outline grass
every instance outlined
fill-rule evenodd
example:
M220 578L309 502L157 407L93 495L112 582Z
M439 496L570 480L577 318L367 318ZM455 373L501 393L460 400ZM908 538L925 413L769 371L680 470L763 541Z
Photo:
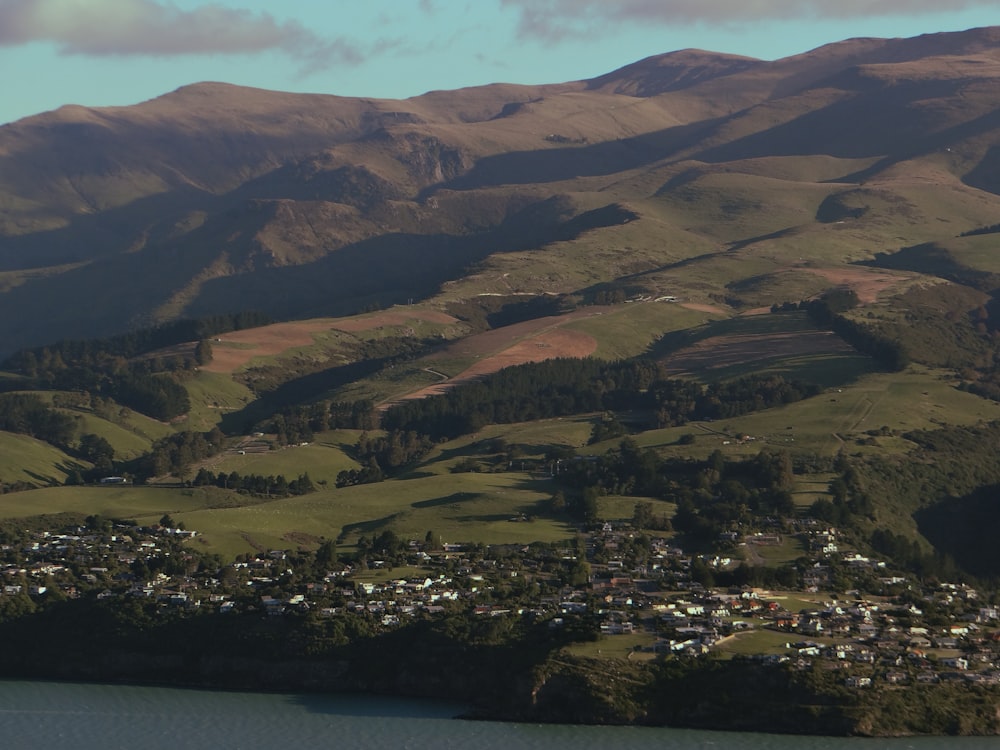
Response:
M636 437L641 446L662 448L671 455L706 455L718 447L732 455L754 455L764 446L785 448L795 452L836 455L842 448L850 452L864 449L855 442L868 431L886 426L895 431L932 429L948 423L960 425L1000 419L1000 403L989 401L956 389L947 373L915 366L901 373L871 373L840 389L828 390L818 396L799 402L713 423L694 423L681 427L646 432ZM904 454L909 444L904 441L885 441L880 447ZM684 433L696 434L695 446L678 446L677 439ZM755 442L737 446L731 438L742 433L757 437Z
M837 475L829 472L829 474L814 474L804 477L797 478L792 494L795 505L801 508L807 508L820 498L830 499L830 495L828 490L829 484Z
M307 473L314 483L325 483L332 487L339 472L358 467L358 463L344 453L344 446L356 442L358 433L346 430L318 434L307 446L289 446L262 453L248 453L244 455L228 452L212 459L203 465L215 473L235 471L240 474L283 475L290 481L301 474Z
M191 403L191 409L181 428L204 432L217 425L226 413L238 411L254 400L254 395L249 389L233 380L229 375L209 372L201 370L192 378L185 381L184 385L188 392Z
M162 488L123 486L108 487L55 487L31 491L30 504L26 507L24 493L13 493L0 496L0 518L8 519L24 517L28 515L45 515L65 513L97 514L108 518L131 519L141 523L155 523L167 512L180 520L195 511L208 507L216 507L229 503L240 502L237 495L213 488Z
M532 514L552 493L547 483L514 472L498 474L439 475L338 489L325 489L308 495L235 508L200 508L187 513L178 512L174 516L202 534L202 543L209 549L228 556L259 549L295 547L301 539L337 538L344 549L352 547L361 535L371 536L389 528L401 537L421 539L431 530L448 542L480 542L486 544L525 543L536 541L557 541L571 538L577 529L564 521L542 518L529 522L511 522L518 513Z
M776 566L793 561L805 555L806 551L802 544L801 539L795 536L783 536L781 545L747 545L744 553L747 560L768 566Z
M117 424L88 413L73 410L68 412L77 419L78 435L94 434L106 439L114 447L116 460L130 460L148 452L154 440L172 432L168 427L152 420L147 420L159 428L145 429L153 426L146 424L136 428L136 422L143 423L142 419L130 419L123 424ZM133 414L134 418L142 416Z
M877 365L870 357L855 353L818 353L784 357L757 359L725 367L714 368L693 373L698 379L705 382L729 380L754 374L773 374L782 376L786 381L798 380L828 388L845 385L877 370Z
M649 658L648 654L633 653L638 648L648 648L652 646L656 637L653 633L637 632L639 633L603 636L595 641L585 641L572 644L563 649L567 654L578 657L594 659L624 659Z
M655 498L609 495L598 498L598 517L603 521L629 521L633 518L635 506L638 502L649 502L652 506L653 515L658 518L664 515L671 519L676 511L676 504ZM664 532L656 532L659 537Z
M53 446L25 435L0 432L0 480L6 483L27 482L38 485L62 484L72 469L89 465L77 461ZM0 495L0 501L9 498L21 498L16 502L20 505L33 505L37 493L32 491L31 495L16 493L8 495Z
M795 634L757 628L736 634L717 645L718 652L728 656L766 654L779 654L788 652L787 645L801 639Z
M689 310L673 303L648 302L622 305L602 315L582 319L566 325L568 329L577 330L593 336L599 342L594 357L610 360L624 359L641 355L647 352L660 336L669 331L686 329L703 322L708 317L716 317L711 314Z

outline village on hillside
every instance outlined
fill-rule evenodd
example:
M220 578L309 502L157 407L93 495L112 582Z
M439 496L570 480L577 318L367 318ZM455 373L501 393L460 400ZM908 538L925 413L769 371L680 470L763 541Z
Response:
M411 621L463 612L484 618L528 618L554 629L584 626L597 653L637 660L729 656L806 668L817 664L842 672L843 684L852 688L946 681L1000 684L1000 631L997 608L969 586L944 582L927 587L877 561L840 547L837 529L802 519L782 530L732 539L736 550L779 543L782 533L798 534L810 554L796 563L798 585L777 593L747 584L722 588L710 585L715 574L739 568L739 560L719 555L692 556L669 540L619 524L604 523L565 545L487 546L482 545L394 539L390 532L371 541L351 564L340 562L331 543L312 554L279 549L243 557L228 565L193 550L196 532L176 527L166 515L159 525L144 527L92 517L85 524L7 534L2 545L0 621L29 615L49 600L89 597L113 602L136 598L168 615L257 613L264 618L355 618L353 632L378 633L406 627Z

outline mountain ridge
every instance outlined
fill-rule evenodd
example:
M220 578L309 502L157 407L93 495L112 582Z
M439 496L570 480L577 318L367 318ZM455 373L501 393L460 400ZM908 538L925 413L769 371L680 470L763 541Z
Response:
M0 352L74 336L104 335L185 316L222 312L259 300L275 314L335 313L436 295L480 264L504 266L500 253L528 249L540 260L553 246L560 222L609 205L628 204L639 222L626 231L605 226L599 236L651 258L671 243L706 251L706 243L771 249L775 269L787 264L790 225L822 237L824 263L837 263L919 242L945 239L944 223L960 224L950 236L989 222L998 207L992 165L1000 135L1000 27L899 39L850 39L774 62L691 49L653 56L591 79L542 85L493 84L396 100L286 93L210 82L191 84L130 107L90 108L71 105L0 127L0 321ZM839 191L879 183L909 214L870 212L855 222L851 236L815 219L821 205ZM404 266L438 270L378 294L379 265L363 257L406 259L408 241L415 256ZM353 280L359 295L340 284L337 300L326 299L313 282L310 299L282 287L283 278L311 278L320 273ZM580 288L530 281L528 272L518 293L580 293ZM721 278L688 293L718 303L732 279ZM612 269L580 257L594 283L617 283ZM931 180L938 187L947 218L917 195ZM547 218L536 225L517 219L533 206ZM545 213L545 201L561 195L561 218ZM58 298L71 308L63 312L50 303ZM116 289L114 300L101 299L104 289Z

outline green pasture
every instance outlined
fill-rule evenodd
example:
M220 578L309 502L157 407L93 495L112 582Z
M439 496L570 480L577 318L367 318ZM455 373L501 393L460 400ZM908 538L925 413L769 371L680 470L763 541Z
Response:
M493 425L487 425L475 434L463 436L440 445L439 449L442 454L452 451L456 454L461 451L474 452L476 444L498 438L505 440L508 446L515 447L527 456L538 457L552 446L559 446L576 448L584 445L589 438L594 420L593 415L577 415L561 418L552 418L529 422Z
M955 261L971 268L992 273L1000 273L1000 255L997 251L998 242L1000 238L997 234L986 234L954 239L940 243L948 250ZM991 225L996 222L995 217L984 223Z
M337 389L336 400L354 400L369 399L376 403L381 403L402 397L415 391L442 382L442 378L435 373L440 373L451 378L461 373L476 361L476 357L442 357L432 354L410 362L397 364Z
M743 548L744 558L747 562L756 565L777 566L791 562L805 555L807 551L803 545L802 541L798 536L782 535L782 544L774 545L754 545L748 544Z
M520 514L535 515L552 493L547 483L520 473L438 475L337 489L326 488L308 495L235 508L206 508L173 515L204 535L199 539L208 549L230 556L255 549L286 548L310 544L321 537L337 538L343 547L353 547L361 535L373 536L388 528L403 538L422 539L431 530L447 542L520 543L563 540L572 537L576 529L568 522L543 518L530 521L512 521Z
M591 659L607 659L647 660L652 656L648 653L639 653L636 649L651 648L656 639L655 634L647 632L637 632L632 634L610 635L601 637L594 641L583 641L574 643L564 647L563 651L572 656Z
M514 453L515 461L524 459L526 468L540 468L539 463L549 449L555 446L578 448L584 445L589 437L592 427L593 417L584 415L543 420L532 422L484 426L480 431L438 444L415 466L408 471L407 477L418 477L450 474L453 467L467 457L480 458L484 470L499 463L505 463L507 449ZM506 445L505 451L497 452L493 442L500 438Z
M636 302L615 307L606 313L585 318L566 325L567 329L580 331L594 337L598 344L594 357L610 360L624 359L642 355L648 352L651 346L666 332L690 328L701 323L710 317L717 317L707 313L688 310L675 303L661 302Z
M191 408L186 420L179 426L182 429L206 432L219 423L225 414L240 410L256 398L249 389L233 380L229 375L201 370L193 377L184 381L184 385L188 392L191 404Z
M654 353L660 356L666 356L673 352L711 338L723 336L759 336L789 333L816 332L821 331L811 321L804 311L793 311L788 313L751 315L731 317L718 320L710 320L699 325L666 333L654 347Z
M509 294L513 292L534 294L559 293L565 294L631 277L641 284L642 275L667 263L677 262L711 251L711 242L695 234L683 232L650 216L643 210L641 218L622 225L591 230L570 241L553 242L541 249L494 254L480 262L481 272L448 283L436 299L443 302L474 297L482 293Z
M70 472L76 468L89 468L89 464L78 461L49 444L24 435L0 431L0 478L5 484L21 481L39 485L62 484ZM22 504L33 503L36 490L30 494L16 493L8 495L0 495L0 499L19 497Z
M807 224L814 222L817 209L826 197L837 190L836 186L816 183L812 184L737 173L707 173L658 195L664 214L673 218L674 223L714 238L721 242L732 242L751 237L767 235L781 229Z
M57 487L45 488L25 493L12 493L0 496L0 518L6 519L63 513L75 513L121 519L131 519L141 523L156 523L166 512L180 520L193 512L210 507L223 507L248 500L233 493L215 488L168 488L115 485L117 486Z
M267 452L240 454L232 450L209 459L201 465L216 473L223 472L229 473L235 471L240 474L255 474L265 476L284 475L289 481L306 472L314 483L328 483L332 488L339 472L359 467L358 463L345 454L344 450L355 443L360 432L343 430L318 434L309 445L284 446Z
M827 474L816 474L796 478L795 484L792 493L793 501L798 508L809 508L818 498L830 499L829 484L837 475L833 473Z
M757 374L778 374L787 381L797 380L827 388L832 388L850 383L865 375L877 371L877 365L870 357L854 352L831 352L786 356L765 357L723 367L714 367L691 372L700 382L720 382Z
M801 594L797 593L787 593L784 592L765 597L776 602L785 610L789 612L796 613L800 612L804 610L811 611L823 608L825 605L821 594L815 595L815 598L803 598Z
M677 445L678 436L687 432L696 435L695 447L708 453L717 448L734 455L753 455L766 446L824 455L834 455L842 449L854 452L857 439L866 437L865 432L886 426L901 432L920 429L933 429L945 424L965 425L1000 419L1000 404L958 390L946 372L913 366L901 373L872 373L838 389L828 389L818 396L795 403L712 423L693 423L683 427L649 431L635 437L643 447L663 447L669 453L698 455L701 451ZM881 446L905 452L906 441L886 441ZM741 434L753 436L756 440L739 446L734 439Z
M664 515L668 518L672 518L676 511L676 504L674 503L655 498L623 496L617 495L607 495L598 498L598 518L603 521L631 521L634 515L635 505L639 502L647 502L651 504L654 517L658 518ZM663 535L663 532L654 532L658 535Z
M83 413L76 411L69 411L77 419L78 435L94 434L106 439L115 450L115 460L130 460L148 452L154 440L173 430L153 420L147 420L153 424L164 429L162 430L150 429L149 432L138 433L129 428L129 424L124 425L113 423L89 413ZM132 419L132 423L144 421ZM144 428L152 425L143 425Z
M786 645L802 639L796 634L758 628L737 633L718 644L715 650L720 653L730 657L740 655L773 654L789 654L793 653Z

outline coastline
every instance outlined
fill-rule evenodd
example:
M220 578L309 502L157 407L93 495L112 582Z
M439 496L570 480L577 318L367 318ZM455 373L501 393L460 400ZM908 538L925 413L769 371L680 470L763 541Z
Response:
M367 648L358 648L355 658L278 660L258 658L110 652L99 659L38 660L19 649L20 658L12 659L10 650L0 661L0 678L165 687L259 693L320 693L362 695L441 701L466 707L458 717L465 720L577 725L625 725L666 728L837 737L988 736L1000 735L1000 692L959 684L855 694L827 690L823 675L740 662L710 662L670 665L669 669L559 657L544 659L526 671L503 669L511 661L499 653L466 652L461 662L436 662L436 668L421 658L404 661L392 656L374 663ZM962 710L949 713L950 704Z

